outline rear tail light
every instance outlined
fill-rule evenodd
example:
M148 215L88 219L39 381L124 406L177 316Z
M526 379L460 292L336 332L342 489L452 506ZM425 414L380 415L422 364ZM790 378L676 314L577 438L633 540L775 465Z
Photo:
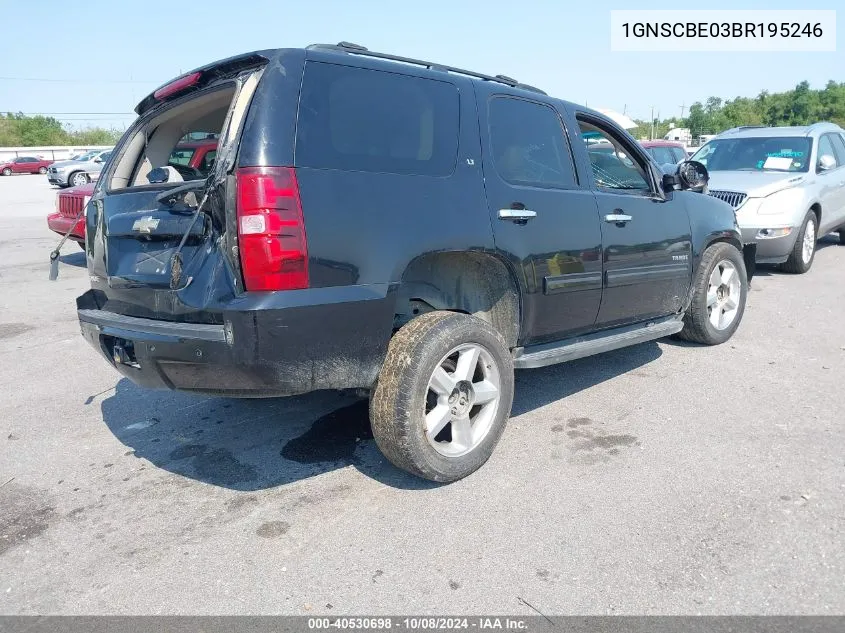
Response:
M202 72L194 72L177 79L156 90L153 95L156 100L162 100L172 95L182 91L197 84L201 78Z
M246 167L237 170L237 213L240 257L246 291L268 291L308 288L308 257L306 236L300 196L295 170L287 167Z

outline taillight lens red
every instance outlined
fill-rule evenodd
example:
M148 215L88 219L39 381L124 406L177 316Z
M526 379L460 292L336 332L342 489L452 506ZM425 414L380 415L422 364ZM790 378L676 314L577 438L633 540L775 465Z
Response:
M308 257L306 236L300 196L295 170L287 167L246 167L237 169L237 213L240 257L245 286L248 291L268 291L308 288Z
M156 100L160 100L179 92L198 83L202 75L202 72L194 72L179 78L156 90L153 95Z

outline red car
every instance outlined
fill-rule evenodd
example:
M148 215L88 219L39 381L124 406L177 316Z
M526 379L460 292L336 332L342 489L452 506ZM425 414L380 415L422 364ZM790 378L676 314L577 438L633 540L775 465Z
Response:
M650 141L641 141L640 143L655 160L659 165L670 164L676 164L684 160L687 160L689 156L683 144L674 141L658 140L652 140Z
M33 157L19 157L5 162L0 162L0 173L4 176L9 176L15 173L43 174L47 174L47 168L55 161L49 160L44 160Z
M68 238L76 242L84 249L85 245L85 216L76 219L80 212L87 204L97 183L89 183L84 185L60 191L57 195L55 211L47 216L48 227L53 231L63 236L73 224L73 228ZM214 138L209 140L191 141L179 143L171 154L168 163L178 171L185 180L207 177L215 159L218 141Z

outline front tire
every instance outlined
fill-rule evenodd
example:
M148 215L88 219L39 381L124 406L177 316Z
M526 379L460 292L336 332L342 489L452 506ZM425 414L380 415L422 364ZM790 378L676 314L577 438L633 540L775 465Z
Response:
M379 448L394 465L420 477L437 482L452 482L471 474L488 460L500 438L511 410L514 385L512 356L501 335L483 320L466 314L438 311L417 317L400 329L391 341L370 402L370 417L374 437Z
M89 182L88 176L83 172L75 172L69 176L68 181L68 187L74 187L83 186Z
M789 273L796 274L803 274L809 271L813 262L816 250L818 219L814 212L810 211L806 216L797 237L791 253L788 260L782 266L782 270Z
M684 326L678 337L705 345L717 345L729 340L738 327L743 317L748 291L748 281L743 257L741 252L731 244L721 242L708 246L703 255L694 282L692 301L684 316Z
M38 173L42 175L43 175L47 173L47 168L42 166L42 167L39 168Z
M12 175L12 171L10 168L6 168L2 170L2 175L5 176L10 176Z

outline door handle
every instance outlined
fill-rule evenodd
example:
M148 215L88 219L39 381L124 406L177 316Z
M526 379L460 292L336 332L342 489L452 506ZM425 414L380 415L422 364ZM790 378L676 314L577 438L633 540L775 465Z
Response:
M498 212L499 219L512 221L518 223L524 224L530 219L536 217L537 213L534 211L526 209L500 209Z
M605 215L604 218L605 222L612 223L616 224L618 226L622 226L629 222L633 219L631 215L621 213L621 209L615 209L614 213Z

